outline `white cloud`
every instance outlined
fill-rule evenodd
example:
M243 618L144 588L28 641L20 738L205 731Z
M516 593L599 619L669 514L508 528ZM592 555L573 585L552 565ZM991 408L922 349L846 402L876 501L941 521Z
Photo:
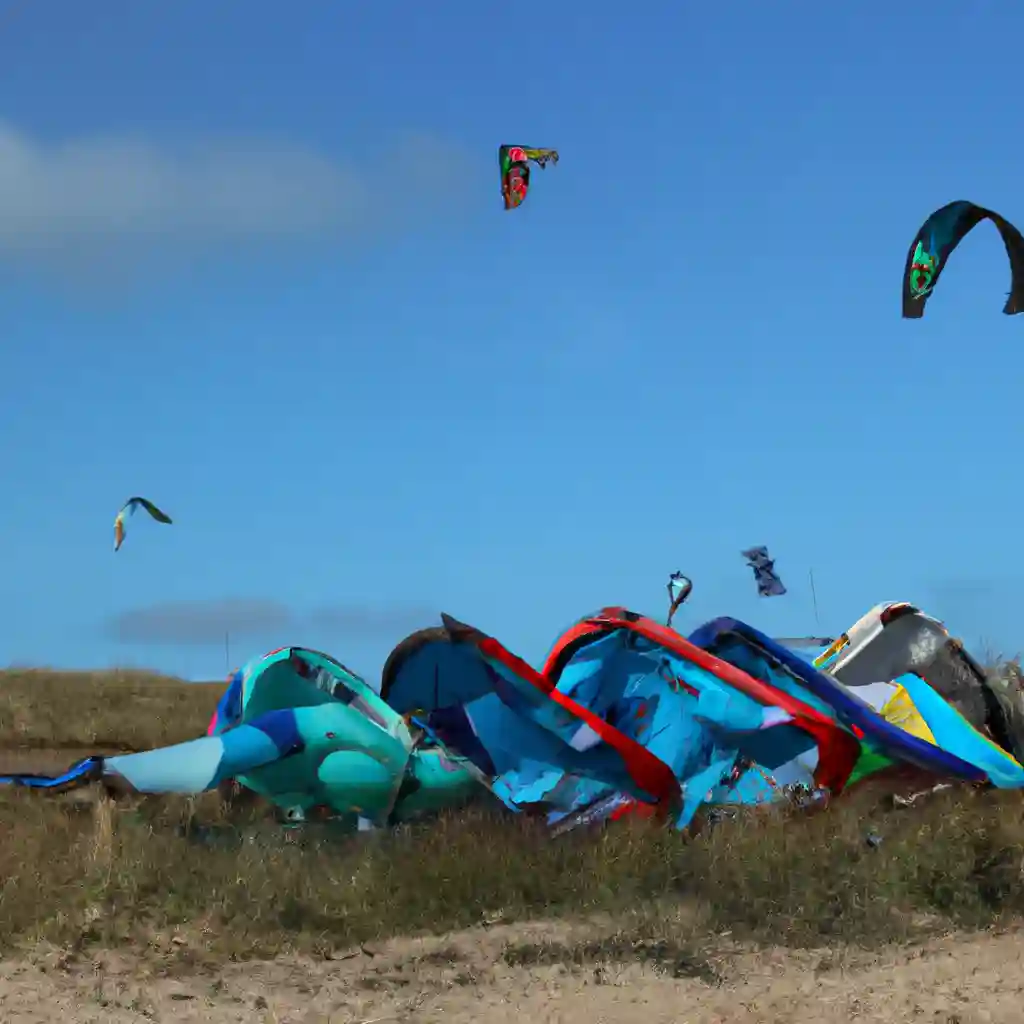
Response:
M66 267L105 258L133 260L146 255L171 255L242 246L365 237L418 219L423 213L439 213L438 202L449 203L459 189L418 189L415 185L417 165L458 170L460 162L448 146L429 138L407 138L390 153L362 155L345 163L310 149L288 144L214 142L171 148L129 136L84 138L46 146L0 121L0 258L21 265Z

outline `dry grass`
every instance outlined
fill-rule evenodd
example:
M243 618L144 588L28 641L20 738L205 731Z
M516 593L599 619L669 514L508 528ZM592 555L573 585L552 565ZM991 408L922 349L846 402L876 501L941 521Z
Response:
M48 940L72 948L125 941L178 951L178 957L269 956L290 948L323 955L397 934L438 933L484 922L559 917L611 920L615 942L685 963L685 951L719 934L799 945L837 939L864 943L907 938L936 928L985 926L1024 917L1024 801L1019 793L988 793L962 788L906 810L886 810L871 791L852 796L826 813L796 819L777 812L719 825L686 844L674 833L637 822L549 841L537 822L480 809L392 834L348 838L280 829L262 809L230 810L212 793L197 801L153 799L114 804L105 799L87 803L14 791L0 792L0 947ZM187 738L202 732L220 690L151 679L67 677L19 673L0 678L0 744L52 741L45 724L66 747L140 747ZM522 962L567 954L537 946L508 951ZM580 945L570 955L585 959L595 953ZM877 849L865 842L870 831L883 837Z
M213 710L224 687L222 683L184 684L179 680L141 671L87 672L59 672L33 669L0 671L0 749L46 748L52 750L91 748L135 751L188 740L204 733Z

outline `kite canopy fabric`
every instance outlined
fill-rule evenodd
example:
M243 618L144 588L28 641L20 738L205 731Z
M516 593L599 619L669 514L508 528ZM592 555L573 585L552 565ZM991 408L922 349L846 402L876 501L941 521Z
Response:
M830 649L815 660L815 665L846 686L861 686L879 680L894 680L908 673L916 674L961 714L974 729L990 734L1000 747L1009 752L1019 761L1024 757L1024 722L1016 712L1013 697L970 654L961 642L952 637L942 622L908 603L891 601L877 604L851 626Z
M493 691L492 673L472 645L454 643L446 628L442 626L422 629L410 634L394 648L385 663L381 677L380 697L401 715L464 704Z
M785 676L791 677L815 705L850 728L858 738L893 762L908 763L934 774L973 782L985 781L984 769L888 721L856 692L823 673L754 628L736 619L721 618L705 624L689 636L691 641L759 675L769 673L776 685L783 686Z
M743 551L742 555L753 570L759 596L782 596L788 592L774 568L775 562L769 556L767 546L758 546Z
M490 692L482 693L484 675L474 666L467 681L436 679L407 659L388 675L389 693L403 692L407 706L416 706L443 744L473 759L480 771L492 777L492 791L512 809L544 808L553 827L565 828L567 820L588 820L621 813L627 805L647 805L662 814L670 807L676 826L685 827L705 802L757 803L775 799L784 785L841 789L860 754L857 740L830 719L783 692L764 685L726 662L711 657L670 629L627 610L611 608L587 617L557 640L540 673L477 630L446 618L447 633L419 638L418 657L431 645L459 644L475 650L490 672ZM427 663L456 669L459 660L434 653ZM454 696L457 704L438 707Z
M37 788L79 785L99 776L111 788L146 793L199 793L232 779L299 817L320 807L336 815L383 824L458 805L479 792L479 776L471 764L419 735L362 680L330 656L306 648L286 647L252 660L232 677L204 737L152 751L92 759L51 780L38 776L21 775L2 778L0 782Z
M560 691L613 720L622 730L635 730L640 741L671 763L688 796L677 822L685 826L702 802L758 803L778 798L784 785L841 791L859 756L859 742L833 719L792 693L760 681L730 662L713 656L655 621L622 608L608 608L579 622L555 644L542 670Z
M666 622L666 626L671 626L675 613L689 597L692 593L693 585L692 581L678 570L671 574L667 587L670 605Z
M114 524L114 548L115 552L119 550L126 536L126 518L134 515L137 509L142 508L156 521L165 524L172 524L171 518L153 503L144 497L135 496L128 499L117 513Z
M926 306L944 271L949 258L968 233L983 220L989 219L1000 233L1010 265L1011 276L1010 289L1003 311L1007 316L1024 312L1024 238L1016 227L998 213L964 200L949 203L932 212L918 230L907 253L902 284L902 314L904 318L920 318L924 316Z
M595 802L623 792L651 805L658 813L666 813L680 801L679 783L668 767L642 745L570 698L554 691L550 681L491 637L444 614L447 642L473 650L490 675L491 691L453 707L425 709L424 720L448 747L473 758L478 768L491 777L491 790L512 810L545 809L552 824L590 809Z
M557 165L559 158L558 151L551 149L542 149L513 145L500 145L499 150L499 163L501 171L501 185L505 211L516 208L525 201L530 183L530 162L536 162L543 170L549 162Z

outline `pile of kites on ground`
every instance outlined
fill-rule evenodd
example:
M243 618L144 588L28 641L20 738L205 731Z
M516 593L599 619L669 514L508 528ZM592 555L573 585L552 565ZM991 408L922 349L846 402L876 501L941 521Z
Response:
M557 639L538 670L477 628L442 614L442 624L415 631L396 646L383 667L379 692L335 658L303 647L284 647L252 660L232 675L203 738L146 752L83 759L58 776L23 774L0 777L0 783L58 792L98 782L114 792L197 793L234 782L273 802L289 822L331 818L358 828L385 827L466 804L489 793L510 811L542 816L555 834L628 815L653 816L686 830L700 813L767 805L823 806L861 782L905 774L1005 788L1024 788L1024 695L1018 674L987 672L939 622L906 602L876 605L839 638L774 639L735 618L714 618L685 637L667 624L617 606L586 616ZM743 551L762 596L786 593L765 547ZM668 579L669 620L693 590L691 581L678 571Z
M85 758L57 777L27 774L0 777L0 783L57 792L93 782L140 793L197 793L233 781L275 803L291 821L325 814L365 825L385 826L460 805L487 790L511 811L543 815L554 832L632 814L662 817L684 830L703 809L795 803L821 806L860 782L911 768L934 778L1007 788L1024 788L1024 690L1015 668L988 673L939 622L905 601L878 604L839 637L779 641L734 618L713 619L685 637L672 628L673 617L692 592L692 581L677 571L668 582L669 610L665 624L620 607L605 607L557 638L539 670L516 656L496 639L448 616L398 643L385 664L379 692L340 662L318 651L288 646L254 659L233 674L204 737L170 747L122 756ZM1024 236L1000 214L966 201L955 201L931 213L910 244L903 276L903 317L920 319L953 250L982 219L992 220L1003 240L1013 275L1004 314L1024 312ZM556 150L503 144L498 150L505 210L521 207L530 187L530 165L558 164ZM766 547L743 551L762 597L786 594ZM146 497L127 500L115 519L115 551L124 542L126 518L141 508L161 524L172 520Z

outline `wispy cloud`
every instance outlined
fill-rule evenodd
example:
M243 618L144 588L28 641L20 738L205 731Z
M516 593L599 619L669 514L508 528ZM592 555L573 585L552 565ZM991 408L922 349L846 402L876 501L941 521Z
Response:
M165 257L205 251L300 242L358 240L413 223L424 216L450 212L460 193L457 182L443 189L421 189L416 184L417 167L444 165L447 175L457 175L462 162L451 146L431 137L405 137L388 152L355 154L345 160L289 143L213 141L173 147L137 137L85 137L58 144L43 144L0 120L0 258L23 267L64 270L91 265L99 256L125 265L145 256Z
M437 610L414 606L367 607L359 605L333 605L300 612L274 600L254 598L226 598L218 600L197 600L161 603L120 613L104 623L104 634L125 644L206 646L223 643L226 633L234 640L279 638L283 642L302 641L297 634L303 630L348 635L389 637L410 632L425 625L437 624Z
M397 631L409 632L428 626L440 624L438 609L424 606L410 605L379 607L336 605L315 609L301 620L319 631L360 632L368 634L390 634Z

